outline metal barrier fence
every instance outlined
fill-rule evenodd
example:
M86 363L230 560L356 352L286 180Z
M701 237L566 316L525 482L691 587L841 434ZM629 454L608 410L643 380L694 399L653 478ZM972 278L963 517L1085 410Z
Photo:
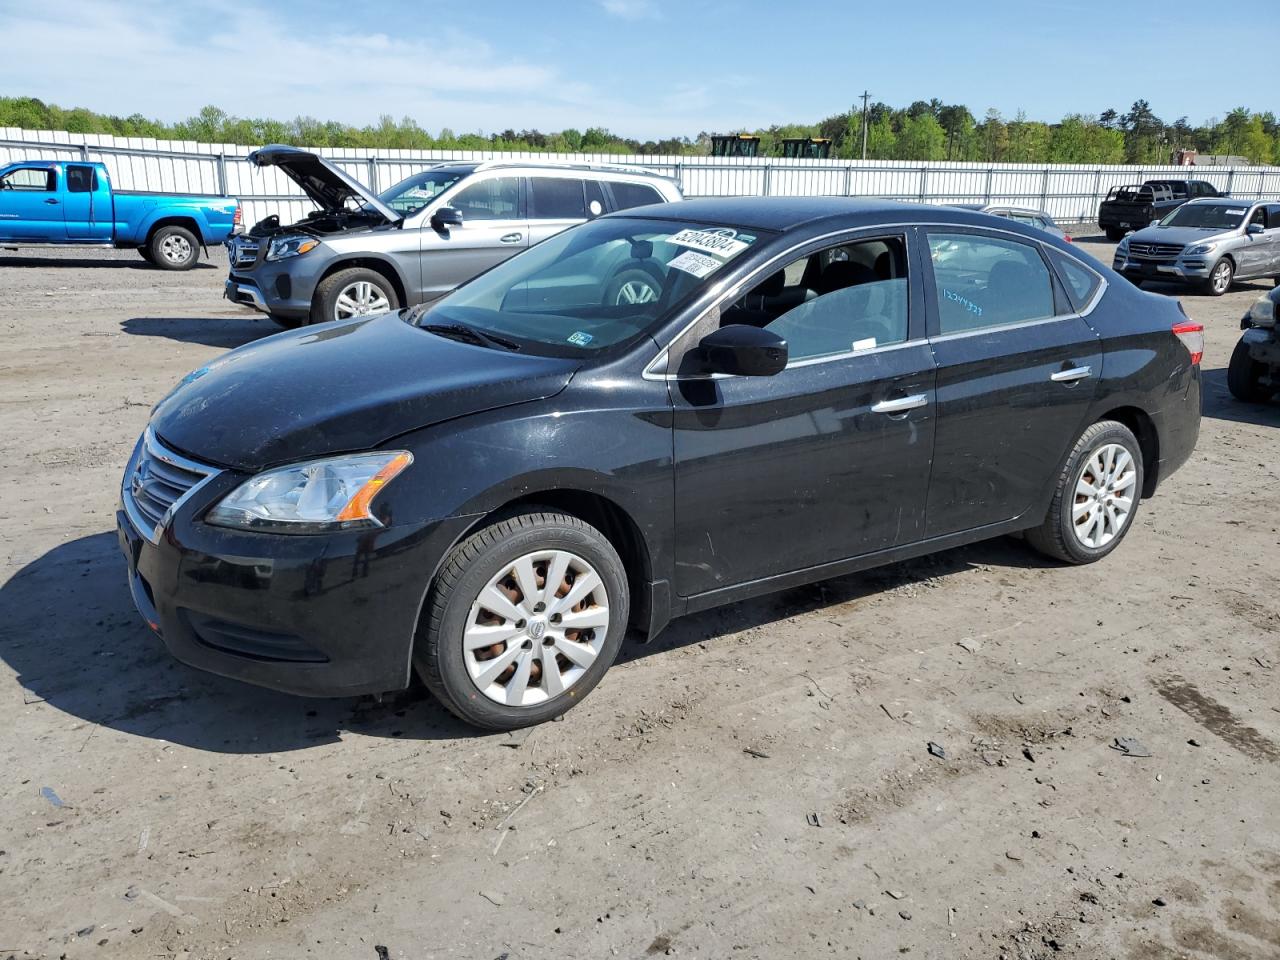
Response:
M1064 223L1094 220L1098 205L1112 187L1154 178L1203 179L1238 198L1280 199L1280 167L1109 166L890 161L867 161L527 153L433 150L360 150L317 147L316 152L378 191L435 163L450 160L521 159L603 163L641 168L675 179L688 197L747 195L799 196L804 195L870 196L930 203L1004 203L1042 209ZM255 169L244 161L251 147L0 128L0 165L14 160L72 158L105 162L118 189L211 194L240 198L248 225L274 212L285 222L298 219L313 206L290 180L274 168Z

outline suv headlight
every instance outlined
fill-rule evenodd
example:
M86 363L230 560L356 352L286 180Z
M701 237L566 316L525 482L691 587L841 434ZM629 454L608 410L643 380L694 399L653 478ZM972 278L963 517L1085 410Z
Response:
M1126 255L1128 251L1129 241L1128 236L1125 236L1118 244L1115 253L1118 256Z
M1253 304L1247 317L1253 325L1263 327L1272 327L1276 325L1277 315L1277 302L1269 295L1263 295Z
M318 246L320 241L312 237L301 235L275 238L271 240L266 257L266 261L276 261L305 254Z
M1200 255L1210 253L1218 244L1217 240L1192 246L1184 250L1184 254L1193 255Z
M406 451L387 451L320 459L268 470L246 481L225 497L205 516L205 522L219 526L284 533L318 533L361 527L382 526L371 512L372 501L385 485L412 463L412 455Z

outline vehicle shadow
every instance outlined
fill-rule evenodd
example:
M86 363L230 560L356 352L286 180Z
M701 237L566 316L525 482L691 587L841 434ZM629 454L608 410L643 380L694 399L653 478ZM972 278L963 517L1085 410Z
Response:
M1178 296L1190 296L1199 298L1212 299L1216 297L1197 284L1143 279L1141 288L1145 291L1162 294L1173 297ZM1256 290L1262 293L1269 292L1272 287L1270 280L1259 280L1255 281L1234 281L1229 292L1252 291Z
M215 318L134 317L121 321L121 331L134 336L161 337L177 341L231 349L281 331L280 327L266 317Z
M1202 371L1202 414L1206 417L1226 421L1276 427L1280 427L1280 401L1274 400L1268 403L1251 403L1238 400L1231 394L1227 385L1227 368L1217 368Z
M161 271L135 254L131 259L110 257L94 258L71 258L30 256L0 255L0 268L62 268L143 270L165 273L170 271ZM202 260L190 269L195 270L213 270L226 269L225 266Z
M133 609L126 584L126 567L114 532L103 532L61 544L26 565L0 587L0 658L13 670L22 689L19 710L39 702L102 727L218 753L264 753L289 751L337 741L347 731L375 737L418 739L474 738L477 731L457 720L420 689L376 703L372 698L310 699L269 691L195 670L174 660Z

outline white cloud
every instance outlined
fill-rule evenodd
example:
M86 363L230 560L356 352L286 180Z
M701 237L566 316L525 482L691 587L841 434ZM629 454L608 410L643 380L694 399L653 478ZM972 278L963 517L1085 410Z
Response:
M661 13L651 0L599 0L601 7L610 15L627 20L637 21L647 19L661 19Z

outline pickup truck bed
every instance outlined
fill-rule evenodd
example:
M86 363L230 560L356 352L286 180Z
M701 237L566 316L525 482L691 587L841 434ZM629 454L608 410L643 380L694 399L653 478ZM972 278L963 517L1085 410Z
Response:
M1168 180L1149 180L1141 184L1127 185L1113 188L1099 207L1098 224L1110 240L1119 241L1128 231L1145 228L1154 220L1160 219L1192 198L1218 196L1218 191L1205 181Z

